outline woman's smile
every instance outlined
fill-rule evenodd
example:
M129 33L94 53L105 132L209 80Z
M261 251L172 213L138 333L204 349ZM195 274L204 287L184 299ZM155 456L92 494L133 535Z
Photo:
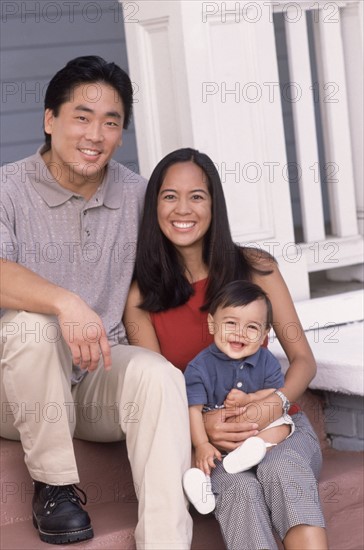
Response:
M179 162L168 168L159 192L158 201L158 220L161 231L177 248L198 247L202 250L202 244L211 222L211 196L206 182L207 178L201 168L192 162Z

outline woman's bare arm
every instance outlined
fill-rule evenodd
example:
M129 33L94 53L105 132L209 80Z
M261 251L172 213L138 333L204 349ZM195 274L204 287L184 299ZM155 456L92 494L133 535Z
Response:
M316 373L316 364L311 350L294 307L290 294L276 263L262 255L254 266L261 270L272 271L272 273L265 275L254 273L253 282L262 287L269 296L272 303L273 313L273 324L276 334L289 361L290 365L285 377L285 383L281 390L291 402L295 402L304 392ZM273 393L268 398L255 402L256 415L252 418L251 411L227 418L215 414L207 413L205 417L205 425L210 441L220 449L231 450L252 434L246 431L246 421L255 422L260 430L282 415L282 402L278 395Z
M273 262L269 262L270 266L272 270L272 274L266 276L260 275L255 275L253 281L262 287L268 295L272 303L273 313L273 328L283 349L287 356L290 365L285 377L285 383L283 388L281 388L283 392L291 402L296 401L304 392L315 375L317 369L315 360L299 319L289 292L284 280L277 265Z
M124 312L123 319L128 339L130 344L141 346L161 354L159 342L154 329L149 313L143 310L138 307L142 300L138 285L135 281L130 288L129 293Z

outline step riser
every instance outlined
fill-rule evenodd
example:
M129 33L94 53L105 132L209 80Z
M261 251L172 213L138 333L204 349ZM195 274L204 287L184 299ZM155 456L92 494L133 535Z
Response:
M137 504L124 443L102 444L75 441L76 455L83 464L81 485L88 495L88 510L94 522L100 522L104 508L108 509L114 521L113 532L101 536L109 538L106 546L106 540L100 545L98 537L87 543L87 548L120 548L128 550L133 548L133 532L137 516ZM324 451L324 465L319 486L322 505L328 528L330 547L340 550L362 550L364 537L362 525L363 509L363 486L362 453L345 453L329 449ZM24 529L34 536L34 544L38 544L37 534L31 525L31 503L33 491L32 484L23 460L23 453L19 443L2 440L1 467L0 485L1 489L1 505L2 543L6 540L14 540L8 548L30 548L26 544L21 547L16 534L21 526L20 536ZM198 540L198 550L214 548L220 536L216 522L210 518L196 516L195 536ZM131 526L125 527L125 511L132 517ZM50 547L44 545L35 548ZM120 546L121 539L125 545ZM211 529L215 532L212 538Z
M136 499L130 466L128 461L125 442L105 444L99 444L75 440L74 444L78 464L82 465L80 472L80 486L86 492L88 499L88 506L108 502L136 504ZM25 465L21 445L17 442L1 440L0 462L1 466L0 473L0 499L1 504L0 525L28 519L30 514L33 491L32 481Z
M87 508L93 521L95 539L81 544L86 549L135 550L133 533L137 520L137 505L125 442L102 444L74 440L75 451L80 470L80 486L87 492L88 500ZM301 403L317 433L323 450L324 462L319 487L321 500L328 530L329 547L338 550L362 550L364 546L364 536L362 524L364 494L363 465L363 453L338 451L328 448L323 423L322 403L307 391ZM51 547L40 541L38 535L31 522L32 483L24 463L22 447L18 442L1 440L0 471L1 511L0 522L2 526L1 545L2 550L13 550L46 549ZM225 550L217 522L211 517L194 514L194 539L192 550Z

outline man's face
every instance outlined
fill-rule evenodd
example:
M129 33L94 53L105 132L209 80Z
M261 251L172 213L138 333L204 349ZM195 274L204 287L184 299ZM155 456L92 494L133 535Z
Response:
M122 142L122 133L124 117L124 111L122 102L116 90L110 86L101 82L96 82L76 86L71 93L69 100L61 105L57 117L50 108L45 111L44 127L46 132L51 135L51 150L43 156L53 175L61 185L68 189L82 194L83 186L97 186L102 180L104 173L104 169L116 149Z
M214 315L208 314L209 333L214 335L214 340L217 347L229 357L232 359L241 359L254 354L261 346L269 330L266 326L267 318L267 307L264 300L258 299L244 306L228 307L218 308Z

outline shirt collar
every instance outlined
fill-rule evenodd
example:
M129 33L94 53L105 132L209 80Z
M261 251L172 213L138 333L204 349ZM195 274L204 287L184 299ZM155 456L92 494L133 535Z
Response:
M122 200L121 186L123 182L121 169L121 165L114 160L110 160L107 167L106 173L104 179L102 183L101 194L103 204L107 207L111 209L116 209L120 208Z
M251 365L252 367L256 367L259 361L260 356L261 352L261 348L256 352L252 355L241 359L232 359L229 357L217 347L215 343L214 343L209 346L211 353L221 360L233 362L231 363L236 364L241 364L242 362Z
M63 204L73 197L84 198L78 194L66 189L59 184L48 169L43 159L42 154L44 151L44 145L38 149L36 153L32 158L35 167L27 169L27 165L25 168L30 182L49 207L55 207ZM116 161L111 160L108 165L104 178L99 188L100 205L104 205L112 209L118 209L121 205L122 195L120 191L119 165Z
M47 167L43 159L42 154L45 146L44 145L38 149L36 153L32 158L35 167L27 169L27 164L25 168L26 173L31 183L35 189L43 199L47 203L49 207L53 207L58 206L68 201L74 194L70 191L62 187L55 179Z

